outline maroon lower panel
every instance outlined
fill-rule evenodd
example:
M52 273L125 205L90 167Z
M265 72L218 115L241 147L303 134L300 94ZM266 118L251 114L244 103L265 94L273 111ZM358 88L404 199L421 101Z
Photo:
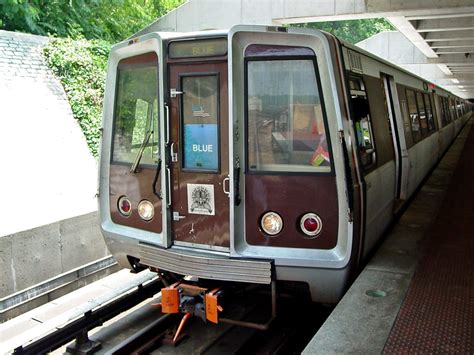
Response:
M252 245L261 245L285 247L332 249L337 243L338 221L338 208L336 182L335 177L327 176L250 175L245 176L245 203L246 241ZM317 213L322 218L323 226L320 235L315 238L309 238L300 230L299 223L301 216L309 212ZM283 231L276 236L271 237L262 232L260 225L260 219L267 211L274 211L282 216L284 223Z
M131 174L129 166L111 164L110 169L110 206L111 218L113 222L119 224L158 233L162 233L162 201L153 192L153 183L156 173L156 169L152 168L139 168L136 174ZM155 217L150 221L144 221L139 217L137 208L140 201L145 199L152 202L155 208ZM118 201L121 196L125 196L131 201L132 207L132 213L128 218L121 215L118 209ZM156 188L160 191L161 176L156 183Z

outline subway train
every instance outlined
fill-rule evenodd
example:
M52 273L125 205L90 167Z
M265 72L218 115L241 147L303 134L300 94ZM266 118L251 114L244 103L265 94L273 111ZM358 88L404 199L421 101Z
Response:
M100 165L100 207L101 229L109 249L121 266L135 270L150 268L170 280L180 280L185 277L196 282L296 285L308 291L314 302L334 303L339 300L387 228L430 172L472 114L472 105L440 87L327 33L310 29L238 25L229 30L186 33L150 32L117 44L111 49L106 80Z

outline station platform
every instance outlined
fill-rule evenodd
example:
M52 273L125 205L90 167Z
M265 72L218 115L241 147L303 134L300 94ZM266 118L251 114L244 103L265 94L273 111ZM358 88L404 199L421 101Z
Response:
M474 353L474 127L471 118L401 217L389 232L388 237L329 317L304 350L303 354L358 353Z

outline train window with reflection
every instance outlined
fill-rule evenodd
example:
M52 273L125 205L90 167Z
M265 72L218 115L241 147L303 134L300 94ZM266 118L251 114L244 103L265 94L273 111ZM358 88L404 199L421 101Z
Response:
M368 101L365 86L363 80L360 78L351 77L349 80L352 110L358 148L362 163L365 168L372 166L375 162L375 151L372 126Z
M462 106L461 101L457 100L456 101L457 105L457 109L458 117L462 117L463 113L462 112Z
M452 121L453 119L450 112L449 107L449 105L448 98L444 97L446 98L443 98L443 102L445 110L446 116L447 121L448 123Z
M436 128L433 113L431 99L430 95L423 93L423 99L425 106L424 104L426 111L426 116L428 127L428 129L430 132L435 130Z
M421 130L422 135L426 135L428 133L427 114L423 99L423 96L421 92L416 92L416 97L418 109L419 118Z
M408 109L410 117L410 120L412 131L414 142L418 142L421 138L421 127L419 119L419 114L416 101L415 92L412 90L407 89L406 92L407 101L408 105Z
M218 171L219 146L218 141L219 106L219 79L217 75L193 75L181 77L182 88L185 93L182 98L183 142L183 168L188 169Z
M331 157L329 144L324 121L320 90L317 79L314 59L298 59L280 60L272 59L270 60L252 60L247 62L247 98L248 166L249 171L292 172L331 172Z
M445 98L441 96L439 96L439 99L441 111L441 123L442 127L445 127L449 122L449 118L445 105Z
M114 127L112 160L116 162L133 164L139 158L141 164L150 165L156 164L158 160L158 139L159 135L158 128L157 79L157 55L153 54L146 54L122 60L118 66L116 97L114 120Z
M453 98L449 98L449 108L450 114L452 119L455 120L458 118L456 114L455 105L454 99Z

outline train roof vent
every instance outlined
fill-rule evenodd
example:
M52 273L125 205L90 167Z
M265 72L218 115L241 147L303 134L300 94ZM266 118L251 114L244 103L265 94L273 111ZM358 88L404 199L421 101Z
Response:
M363 73L361 57L360 54L355 52L351 50L348 50L348 54L350 69L352 71L360 73Z

